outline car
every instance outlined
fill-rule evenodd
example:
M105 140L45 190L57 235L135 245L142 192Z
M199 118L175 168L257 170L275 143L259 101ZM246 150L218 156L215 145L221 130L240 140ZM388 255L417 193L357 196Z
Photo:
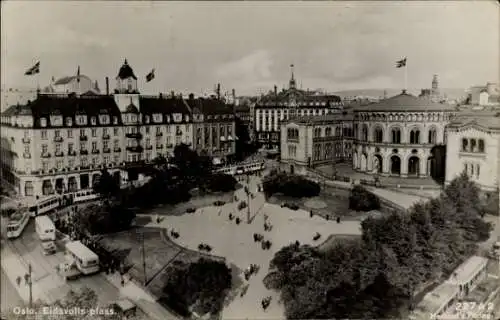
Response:
M55 254L57 250L56 246L54 242L55 241L43 241L41 244L42 250L43 248L43 253L44 255L48 255Z

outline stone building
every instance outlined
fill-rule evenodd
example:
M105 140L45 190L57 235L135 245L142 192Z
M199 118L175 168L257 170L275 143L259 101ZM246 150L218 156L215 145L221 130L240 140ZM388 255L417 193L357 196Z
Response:
M384 176L444 177L445 156L444 151L446 142L445 135L445 127L456 112L454 107L446 104L434 103L426 99L421 99L403 91L403 93L377 103L354 109L354 135L353 168L358 171L369 173L378 173Z

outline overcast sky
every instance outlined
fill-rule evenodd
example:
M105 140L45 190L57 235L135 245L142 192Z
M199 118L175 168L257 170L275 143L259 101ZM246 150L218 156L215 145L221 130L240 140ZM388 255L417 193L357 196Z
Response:
M135 71L141 91L145 93L177 91L198 93L202 90L211 90L218 81L227 89L235 88L238 94L255 94L262 90L270 90L276 83L280 88L287 83L290 75L289 66L294 63L296 77L304 88L323 88L329 91L374 88L403 88L404 71L395 68L395 60L408 56L408 87L413 88L429 88L433 74L438 74L441 87L462 88L499 79L499 6L494 1L458 2L373 2L192 2L46 1L2 1L2 47L1 61L2 87L36 87L36 78L22 75L37 60L41 61L40 85L47 85L51 78L76 74L77 66L81 65L81 73L99 81L100 87L104 89L104 78L109 75L112 89L119 68L126 57ZM156 68L156 80L145 85L144 77L152 68Z

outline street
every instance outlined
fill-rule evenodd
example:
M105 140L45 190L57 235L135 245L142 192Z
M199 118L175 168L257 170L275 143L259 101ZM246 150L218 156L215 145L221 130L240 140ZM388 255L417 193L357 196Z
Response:
M23 277L29 263L32 267L33 288L33 300L39 298L49 303L64 298L70 289L78 290L86 286L95 291L98 296L99 304L103 306L119 298L119 292L117 288L108 282L103 274L99 274L82 277L76 280L65 282L63 278L57 274L56 267L60 263L65 261L64 252L64 248L58 243L58 252L53 255L45 256L42 252L41 246L35 231L34 223L31 220L20 238L5 243L2 252L2 258L11 261L9 270L4 270L10 278L14 278L18 276ZM22 257L23 264L12 259L12 255ZM24 281L20 286L25 286ZM22 289L26 292L26 287Z

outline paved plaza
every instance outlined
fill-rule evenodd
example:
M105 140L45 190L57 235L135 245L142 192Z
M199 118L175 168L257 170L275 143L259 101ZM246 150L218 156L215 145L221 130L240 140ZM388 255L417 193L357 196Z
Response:
M257 192L257 185L261 180L256 177L251 177L249 183L250 190L256 197L250 201L250 209L253 220L252 224L247 224L247 209L237 210L239 201L229 203L221 207L206 207L198 210L194 213L187 213L181 216L167 216L158 224L152 222L149 226L158 226L179 231L180 237L174 240L179 244L190 249L197 250L200 243L207 243L213 248L211 254L225 257L228 264L235 264L240 270L240 276L243 280L242 271L252 263L259 265L261 269L258 274L250 277L248 290L244 296L240 297L239 292L224 310L222 318L229 319L243 318L256 319L275 319L284 318L284 307L278 303L279 298L277 293L267 290L264 286L262 280L268 272L269 263L275 252L284 246L297 240L302 244L318 245L332 234L349 235L357 235L361 234L359 221L346 221L339 224L335 221L327 221L317 216L310 218L308 212L302 210L294 211L279 206L266 203L262 193ZM272 242L272 246L270 250L263 251L260 244L253 241L253 233L259 233ZM261 306L261 299L271 295L273 299L268 309L264 311ZM268 216L268 221L273 227L271 231L264 231L264 216ZM248 200L243 189L239 189L235 193L240 200ZM237 226L234 220L229 220L230 213L241 219L241 223ZM317 241L313 241L313 237L317 231L323 236Z

